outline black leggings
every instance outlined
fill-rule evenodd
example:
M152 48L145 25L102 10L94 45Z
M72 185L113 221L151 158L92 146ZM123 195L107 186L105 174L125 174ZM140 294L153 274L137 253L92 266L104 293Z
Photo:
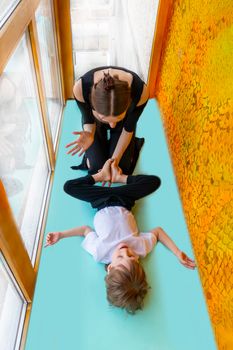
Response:
M97 121L96 122L96 129L95 133L94 142L86 152L86 156L90 162L89 174L93 174L97 173L99 169L101 169L106 161L107 160L112 157L113 154L123 129L123 123L119 122L115 128L110 128L106 125ZM134 159L135 153L135 132L132 137L131 141L129 145L125 151L120 161L119 166L122 170L124 174L128 174L132 173L132 163ZM109 129L110 137L108 141L108 131Z
M88 175L87 176L67 181L64 185L64 191L68 194L78 199L91 203L93 208L101 209L108 206L122 206L130 210L134 205L135 201L139 199L148 195L156 190L160 187L161 181L157 176L149 175L129 175L127 179L127 184L120 186L109 188L108 187L94 186L95 182L92 176Z

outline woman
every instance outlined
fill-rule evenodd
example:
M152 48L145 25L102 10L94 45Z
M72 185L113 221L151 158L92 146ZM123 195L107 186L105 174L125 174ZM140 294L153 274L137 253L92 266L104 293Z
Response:
M75 83L73 91L75 99L82 113L82 119L83 131L73 133L80 136L77 140L67 145L66 147L72 147L68 153L74 155L78 153L80 157L85 151L85 156L81 166L71 168L82 169L88 167L91 174L101 169L106 160L113 157L125 174L132 174L141 148L144 140L135 138L135 134L136 124L148 100L148 90L146 86L136 73L123 68L115 67L110 67L102 67L96 68L88 72L84 75Z

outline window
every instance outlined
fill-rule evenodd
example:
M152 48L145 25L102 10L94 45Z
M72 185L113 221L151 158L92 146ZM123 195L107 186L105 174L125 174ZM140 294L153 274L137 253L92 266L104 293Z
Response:
M143 2L139 0L71 0L71 15L73 46L73 56L75 75L76 80L83 74L89 70L98 66L111 65L127 68L135 72L147 83L149 70L151 53L154 35L156 17L159 1L157 0L150 0Z
M26 311L26 303L20 291L7 266L1 254L0 255L0 348L6 350L15 350L19 349L20 340L23 323Z
M42 63L43 79L44 80L46 97L47 107L50 124L52 135L54 147L55 147L56 140L61 112L62 112L62 102L60 86L59 71L58 66L57 53L55 41L55 33L53 25L54 22L51 7L51 2L48 0L42 0L36 12L36 22L39 42L41 62Z
M0 7L0 29L6 21L14 10L19 2L21 1L19 0L10 0L12 1L6 0L1 0Z
M9 61L0 79L0 175L7 193L9 201L28 253L32 261L34 261L40 224L40 219L46 193L50 169L49 168L45 143L43 135L36 85L28 35L27 31L23 36L18 46Z

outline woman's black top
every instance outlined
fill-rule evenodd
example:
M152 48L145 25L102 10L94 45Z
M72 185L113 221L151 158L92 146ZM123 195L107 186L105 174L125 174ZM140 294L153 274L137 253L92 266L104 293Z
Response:
M106 69L110 68L122 70L128 72L132 74L133 78L131 86L131 98L132 100L130 105L127 110L125 117L123 120L123 127L127 132L131 132L135 130L136 124L147 102L139 106L136 106L140 100L143 91L144 83L139 76L135 73L127 69L119 67L111 66L106 66L102 67L98 67L89 71L81 77L82 81L82 87L83 97L85 102L81 102L75 99L81 111L83 120L83 124L91 124L95 123L96 119L92 112L92 108L90 100L91 89L93 84L94 73L102 69Z

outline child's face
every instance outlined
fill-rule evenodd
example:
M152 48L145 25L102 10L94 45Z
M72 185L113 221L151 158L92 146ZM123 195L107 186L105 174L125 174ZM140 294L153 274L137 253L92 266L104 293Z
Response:
M116 268L120 267L122 265L126 267L128 270L130 267L130 262L133 261L138 261L139 257L131 250L126 244L122 243L115 249L115 250L112 256L112 261L110 265L108 267L108 272L112 267Z

